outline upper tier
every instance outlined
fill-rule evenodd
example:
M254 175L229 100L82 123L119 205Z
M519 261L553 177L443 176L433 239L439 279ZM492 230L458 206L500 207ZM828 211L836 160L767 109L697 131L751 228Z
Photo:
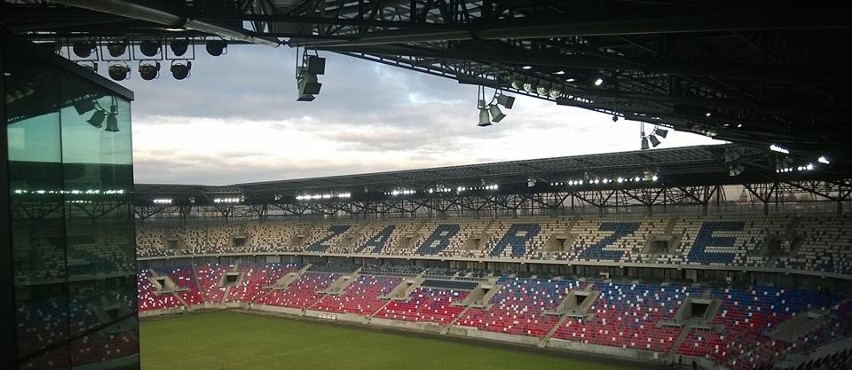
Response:
M758 216L697 216L665 215L582 218L550 218L426 220L315 222L267 221L194 224L180 226L145 223L137 227L137 256L148 257L201 254L286 252L310 253L333 255L431 256L516 261L523 259L544 261L593 262L761 267L794 269L852 275L852 217L825 215L794 216L788 215Z

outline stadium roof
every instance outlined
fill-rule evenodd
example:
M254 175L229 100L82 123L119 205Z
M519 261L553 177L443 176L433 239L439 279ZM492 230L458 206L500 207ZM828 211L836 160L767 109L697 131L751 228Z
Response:
M826 179L843 176L829 167L813 162L814 170L806 171L803 163L789 163L792 168L802 167L803 171L777 173L777 153L741 147L729 144L563 157L372 173L216 186L192 185L137 184L135 190L137 204L151 204L156 199L185 200L191 198L199 204L210 204L215 198L241 198L247 204L262 204L292 201L299 196L348 194L354 198L366 196L386 197L391 192L416 191L412 196L428 196L443 189L448 192L457 193L460 187L473 191L493 190L485 187L497 185L496 191L513 194L548 191L557 187L596 188L674 186L688 186L771 182L786 178L816 177ZM731 162L742 165L741 173L731 177ZM572 184L581 180L583 184Z
M431 1L291 0L171 1L113 0L93 1L77 0L4 0L0 22L14 31L42 41L57 41L64 46L89 38L102 47L119 37L134 44L154 38L164 43L188 36L199 45L212 36L237 42L280 45L330 51L524 95L699 134L763 149L774 143L789 149L792 156L809 161L825 155L837 165L850 165L852 146L848 145L848 124L852 111L852 49L844 47L852 37L852 22L842 1L798 2L703 0L663 1L576 0L564 1L468 0Z

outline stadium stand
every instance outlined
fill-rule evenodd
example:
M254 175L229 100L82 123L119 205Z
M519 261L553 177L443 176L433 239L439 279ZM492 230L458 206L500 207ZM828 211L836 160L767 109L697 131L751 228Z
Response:
M776 216L736 216L648 217L595 217L572 219L561 218L511 222L496 220L464 220L457 223L439 223L435 221L386 223L375 221L352 225L273 221L263 223L251 222L221 228L215 225L168 227L149 225L139 226L137 257L147 257L229 253L267 253L301 251L312 253L363 254L397 256L430 256L509 259L562 260L584 262L613 262L790 268L845 274L852 272L852 261L848 252L851 226L848 216ZM85 236L78 237L76 251L87 258L100 256L95 247L105 235L96 235L94 241ZM122 255L100 255L102 263L112 263L126 270ZM49 240L31 242L43 246L45 255L50 256ZM73 261L69 266L84 274L86 267L75 265ZM783 242L791 245L781 249L773 247ZM46 267L45 276L51 272Z
M368 316L374 314L387 302L378 298L385 295L402 282L402 277L390 276L360 275L355 282L346 287L344 291L338 294L329 294L324 296L317 305L311 308L316 310L332 312L349 313Z
M453 321L464 309L458 306L454 306L453 303L461 303L466 297L469 292L460 290L451 290L423 287L414 290L406 301L392 301L376 313L375 316L389 319L420 322L428 322L446 325Z
M262 296L257 303L276 306L304 309L318 302L323 297L317 292L325 288L341 275L332 273L306 272L288 287L284 290L273 290Z
M261 288L271 286L287 273L298 271L302 266L298 264L280 264L274 263L263 265L246 265L241 268L240 275L240 280L236 285L232 286L228 290L227 302L254 302L261 295L265 293Z
M852 219L847 215L841 216L808 216L797 219L795 233L801 240L793 250L781 255L776 262L777 267L830 272L845 274L852 274L852 226Z
M458 320L458 325L474 327L478 329L509 334L544 337L559 320L557 315L545 315L545 312L552 310L559 304L567 291L571 289L582 289L581 284L570 280L560 281L502 277L496 282L501 288L490 300L490 307L482 308L471 308Z
M517 271L518 260L549 260L573 263L656 264L681 268L694 265L721 268L788 268L849 274L849 222L846 216L740 216L676 216L666 217L616 216L511 220L406 221L369 221L353 224L331 224L327 222L256 222L203 233L200 228L147 226L139 238L141 256L156 253L178 259L182 253L232 252L246 255L292 251L305 254L304 263L211 263L142 269L138 275L140 311L162 311L208 307L278 307L294 310L282 312L326 318L344 316L362 323L405 323L442 328L441 332L475 336L486 333L557 348L608 348L641 357L640 353L654 353L660 360L682 356L731 369L769 368L783 364L803 365L848 364L843 346L852 334L852 299L822 290L751 284L706 285L659 280L633 281L586 275L582 279L562 271ZM165 248L163 240L215 241L206 248L178 243L175 249ZM436 260L452 257L482 259L497 264L449 263ZM420 257L429 259L415 263L407 260ZM160 286L163 277L168 277L168 287ZM396 256L396 260L377 260L385 256ZM607 268L590 269L592 275ZM338 254L344 258L318 257ZM234 240L246 238L240 246Z

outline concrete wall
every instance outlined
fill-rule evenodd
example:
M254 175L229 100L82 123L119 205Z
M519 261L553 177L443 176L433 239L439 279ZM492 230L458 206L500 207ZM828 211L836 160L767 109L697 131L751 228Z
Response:
M284 307L265 305L254 305L252 309L279 313L283 313L298 316L302 316L303 314L302 310L294 308Z
M665 354L655 352L624 348L620 348L593 344L589 344L552 338L548 340L546 347L557 349L564 349L598 354L610 356L615 356L633 359L637 359L649 361L657 361L664 362Z
M437 324L416 322L400 321L374 317L369 320L369 323L375 325L395 328L420 331L431 333L440 333L442 329L442 326Z
M365 324L369 321L367 317L362 316L354 314L346 313L326 312L322 311L306 310L303 316L309 317L313 317L321 319L331 320L335 320Z
M513 343L529 345L536 345L540 342L540 338L518 335L509 334L480 330L473 327L451 326L447 334L455 336L466 337Z

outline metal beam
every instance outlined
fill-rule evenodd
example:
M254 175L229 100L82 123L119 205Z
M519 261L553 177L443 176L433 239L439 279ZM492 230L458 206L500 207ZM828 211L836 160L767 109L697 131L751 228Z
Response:
M54 0L55 3L105 13L113 14L133 19L141 20L166 26L170 28L195 30L206 33L245 42L275 47L280 46L279 42L247 35L242 31L229 28L201 21L190 19L148 6L122 0L100 0L96 1L78 0Z
M508 22L504 21L472 27L466 30L438 32L371 32L367 36L353 37L344 43L338 40L290 40L289 44L293 46L318 47L345 46L362 46L427 42L472 40L477 39L488 40L550 38L558 37L628 35L671 33L688 33L750 30L852 28L852 21L842 13L829 13L823 14L800 14L793 17L785 13L749 13L705 15L697 14L656 17L585 20L564 20L557 22L538 22L534 20L522 22Z

